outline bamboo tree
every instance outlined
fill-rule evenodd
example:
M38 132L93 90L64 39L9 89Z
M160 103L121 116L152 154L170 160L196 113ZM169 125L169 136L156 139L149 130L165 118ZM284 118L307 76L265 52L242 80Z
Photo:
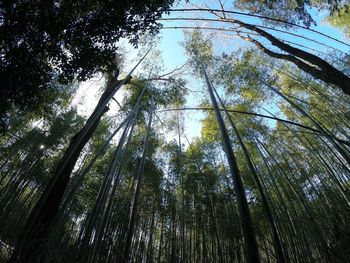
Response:
M121 259L123 261L128 262L130 257L130 248L131 246L135 222L138 210L139 199L141 188L142 178L144 171L145 163L147 152L149 141L150 134L153 115L154 107L154 102L152 97L151 99L151 105L149 115L149 119L147 127L147 131L145 141L144 143L142 156L139 165L138 163L137 176L137 183L133 202L132 209L130 216L124 249L123 256Z
M179 162L178 167L179 165L179 171L181 190L181 240L182 244L181 249L181 258L182 262L186 262L186 255L185 236L185 219L184 215L185 203L184 186L182 168L182 151L180 127L179 118L179 114L177 114L177 128L178 136L179 154L178 152L179 158Z
M277 94L286 101L297 110L301 114L309 118L310 120L317 128L329 141L332 145L339 153L348 164L350 164L350 158L344 149L340 146L334 140L330 135L329 137L329 132L324 128L313 118L308 114L300 107L292 101L279 91L264 81L264 85Z
M232 22L255 32L269 40L273 45L288 53L289 54L278 53L268 49L255 39L251 38L248 34L248 37L243 37L244 39L253 43L263 51L263 52L272 57L285 60L294 63L298 68L327 83L335 85L342 89L345 94L350 95L350 78L342 72L338 70L321 58L317 56L287 44L263 30L257 27L241 21L234 19L233 18Z
M11 262L20 261L24 261L28 262L36 260L40 252L40 248L46 237L49 229L58 211L61 200L70 178L70 175L82 150L91 137L99 123L102 116L108 109L107 104L121 86L128 82L132 73L148 54L148 51L131 71L124 80L119 80L115 79L111 81L105 91L102 95L94 111L80 132L77 133L71 140L70 144L57 167L51 181L40 198L30 215L17 243L16 248L11 258Z
M237 138L239 144L242 149L243 153L252 175L259 192L263 205L266 215L268 219L272 234L274 243L275 251L277 258L277 262L285 262L284 255L276 224L266 196L265 196L263 188L256 170L249 155L248 151L232 119L227 110L216 90L214 89L217 98L218 98L221 105L225 112Z
M235 193L237 197L238 203L239 212L241 220L241 226L243 231L245 248L245 261L248 263L253 263L260 262L259 255L258 247L256 242L254 230L252 221L245 193L243 184L237 164L237 162L233 152L230 140L226 128L213 92L213 89L210 82L204 67L202 63L201 69L204 75L207 86L215 112L223 142L223 147L227 157L230 168L232 179L234 183Z

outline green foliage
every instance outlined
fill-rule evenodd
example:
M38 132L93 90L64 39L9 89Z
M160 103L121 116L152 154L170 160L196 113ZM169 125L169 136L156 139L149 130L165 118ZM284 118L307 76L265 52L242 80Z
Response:
M181 79L172 79L169 81L163 82L155 80L142 80L137 78L133 78L129 84L125 86L126 95L123 102L124 108L125 110L129 110L133 108L137 103L140 99L140 107L142 112L149 112L151 105L151 99L152 97L157 108L165 107L165 108L171 105L175 105L179 106L184 104L186 95L185 82ZM138 117L143 118L142 113ZM140 98L141 94L143 96Z
M212 48L212 44L210 40L205 38L201 31L194 31L192 32L186 32L185 35L184 47L189 57L190 61L190 62L194 68L198 71L198 62L200 61L203 63L211 63L213 55Z
M308 27L316 24L315 20L314 20L309 12L309 8L315 8L323 10L327 10L331 12L338 12L344 5L344 1L338 0L333 1L329 0L289 0L283 1L269 0L265 1L261 0L239 0L234 2L235 7L243 10L247 10L251 12L256 14L260 14L265 16L290 22L298 24L302 24Z
M218 85L222 85L229 94L237 94L241 98L252 105L256 105L266 99L266 94L259 87L262 81L266 81L270 78L271 74L270 75L271 70L264 67L257 67L257 65L262 65L266 62L261 57L261 53L255 49L248 49L246 50L240 50L230 55L224 54L216 58L217 61L213 76Z
M155 20L160 17L161 13L172 4L174 0L136 1L104 1L86 0L77 2L67 1L6 1L0 6L1 19L0 30L2 37L0 44L1 53L0 72L0 80L2 87L0 91L0 118L4 119L4 114L14 105L20 108L31 108L40 104L43 98L42 93L48 90L54 90L51 83L58 74L59 83L66 83L71 82L75 76L80 80L85 80L97 72L115 70L116 64L117 41L121 38L128 38L133 45L137 45L140 36L146 32L156 33L160 27Z
M332 25L341 29L342 29L347 37L350 37L350 6L345 6L332 13L330 17L327 19Z
M18 101L19 104L23 103L21 107L13 106L18 102L14 102L14 105L8 108L6 114L0 115L0 133L3 134L11 130L12 127L27 121L43 118L48 118L53 115L54 115L62 109L68 107L71 100L72 94L76 91L78 87L78 83L70 83L66 85L58 83L57 78L51 82L49 86L40 92L40 94L31 94L31 91L25 91L29 92L31 97L22 96L22 93L16 94L16 98L13 99ZM27 102L35 99L35 104L27 103ZM1 105L1 107L6 105Z
M220 137L219 127L216 119L214 111L210 111L208 114L208 115L202 122L201 135L203 138L205 140L209 142L218 141Z
M57 262L120 262L132 216L135 216L130 257L131 262L243 262L243 240L235 186L229 173L229 165L222 148L218 124L213 110L207 110L202 123L201 137L191 141L183 140L187 131L182 131L182 115L177 111L168 118L174 124L167 130L160 129L164 119L155 111L151 128L147 127L153 99L156 109L172 106L181 107L185 101L185 81L171 77L166 81L159 81L155 75L152 80L134 76L125 89L125 95L121 111L114 118L104 118L77 163L68 190L78 183L78 188L74 195L66 197L69 203L52 227L49 244L43 253L52 253ZM349 257L349 164L314 123L319 123L345 152L349 152L349 100L341 94L314 80L292 66L282 63L271 69L272 61L261 53L253 49L240 50L232 54L213 55L211 42L198 33L193 33L185 45L189 50L192 61L196 66L195 55L207 63L209 76L228 110L236 111L228 114L221 110L244 184L244 192L248 200L262 262L276 262L275 243L266 210L261 200L264 193L288 262L345 262ZM57 111L67 101L64 96L47 109L45 118L29 114L18 120L12 118L8 135L1 137L0 160L0 239L11 246L18 236L18 231L48 180L48 174L57 164L72 135L79 130L85 120L74 111ZM124 127L107 146L85 177L80 176L118 122L134 109L139 99L140 105L139 117L132 132L127 134L125 141L120 140ZM238 141L237 134L241 137L261 183L260 189ZM271 120L253 113L277 116L290 122ZM136 175L143 157L145 165L142 178ZM146 136L149 132L148 154L142 157ZM291 101L286 100L276 92L268 91L267 82ZM182 145L177 140L177 127L179 119ZM108 172L114 156L118 157L113 171ZM161 71L161 63L154 66L150 60L148 67ZM0 259L7 258L9 254L0 248ZM90 236L85 237L90 221L92 227ZM115 155L117 144L121 141L119 155ZM229 115L237 128L237 133L228 119ZM135 203L139 203L136 214L132 214ZM301 114L294 105L303 109L306 114ZM135 189L141 181L139 195ZM212 107L204 101L202 107ZM83 250L83 261L78 255Z
M15 225L20 228L24 224L28 214L35 201L49 181L50 177L50 173L56 166L60 160L63 150L67 145L70 139L82 126L84 119L76 114L76 110L72 110L56 115L50 116L46 121L46 125L34 127L30 120L23 122L21 126L16 126L16 130L12 126L11 133L12 139L2 146L1 151L1 159L7 158L7 162L2 167L0 174L2 184L0 184L2 194L0 201L3 205L1 207L1 219L3 226L1 230L2 234L2 239L12 245L18 237L19 231L8 231ZM5 205L7 201L11 206ZM14 209L10 209L13 205Z

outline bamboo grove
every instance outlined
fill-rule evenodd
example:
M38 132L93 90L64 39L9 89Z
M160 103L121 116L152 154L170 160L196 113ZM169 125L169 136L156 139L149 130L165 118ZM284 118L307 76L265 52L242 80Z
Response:
M54 99L45 107L45 114L29 112L20 114L14 109L10 114L8 129L0 138L0 262L228 262L330 262L348 262L350 255L350 110L349 56L338 47L350 47L347 43L314 31L335 45L327 44L327 51L321 51L322 42L308 37L302 33L312 30L294 23L260 15L252 15L258 22L245 21L246 13L225 10L222 5L220 9L208 8L172 9L172 13L185 15L159 19L164 22L185 21L185 25L165 25L164 30L186 28L184 46L188 60L184 66L163 75L158 51L153 46L147 49L129 73L119 73L119 67L105 76L103 91L90 118L82 117L70 103L79 85L70 83L58 87L55 93L43 95ZM248 46L229 52L216 52L214 37L215 29L247 42ZM188 116L199 112L204 116L201 122L201 135L189 140L186 134L186 123ZM201 95L201 105L189 105L187 99L193 93ZM294 43L273 34L278 31L295 38ZM298 45L298 38L308 38L309 47ZM194 21L211 22L211 26L193 26ZM204 16L187 17L190 11ZM123 99L119 102L114 96L121 93ZM214 32L207 36L203 31ZM185 73L192 75L190 81Z

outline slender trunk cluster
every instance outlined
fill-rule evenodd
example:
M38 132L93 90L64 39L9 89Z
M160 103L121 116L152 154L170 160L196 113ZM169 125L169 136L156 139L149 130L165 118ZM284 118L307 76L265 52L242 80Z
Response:
M37 261L48 234L48 232L53 223L59 209L63 196L68 184L73 169L83 149L92 136L99 123L102 116L108 109L108 103L120 87L129 81L131 77L131 73L138 66L148 53L145 55L124 80L119 80L115 79L111 81L102 95L94 111L87 121L85 125L71 140L69 146L65 152L52 177L51 180L32 211L17 242L15 250L11 258L12 262L20 261L27 262L32 262Z
M236 195L244 239L245 249L245 261L248 263L253 263L260 262L258 247L256 242L253 224L251 217L249 208L245 193L243 184L240 173L235 156L233 152L231 142L222 117L210 82L203 64L201 68L205 78L212 103L215 110L216 117L218 122L223 142L223 148L227 156L228 161Z

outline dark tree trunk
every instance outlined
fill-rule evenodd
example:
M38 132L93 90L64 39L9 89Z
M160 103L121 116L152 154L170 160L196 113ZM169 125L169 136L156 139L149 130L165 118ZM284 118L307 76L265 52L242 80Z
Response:
M215 110L216 118L218 122L219 126L223 144L223 148L226 154L233 182L234 182L234 188L237 199L238 209L241 221L241 225L243 233L244 239L244 256L246 263L256 263L260 262L259 253L252 221L250 212L248 204L245 193L244 187L240 173L235 156L233 152L232 147L229 136L219 109L217 101L216 101L212 87L206 72L202 65L202 70L204 74L213 106Z
M233 129L236 136L241 147L254 181L259 192L264 210L270 226L272 234L274 249L275 249L276 257L278 263L284 263L285 259L280 238L277 229L276 223L274 219L273 214L270 208L269 202L264 192L264 190L259 178L259 177L252 160L244 143L240 134L239 133L237 128L227 110L224 104L216 91L215 90L216 95L219 99L220 103L224 110Z
M154 103L152 98L152 103L150 111L150 115L147 127L147 132L144 144L143 149L142 157L139 163L137 170L136 179L137 177L137 183L135 192L134 197L132 210L130 216L127 234L126 236L125 243L123 258L124 262L129 262L131 245L134 232L135 223L138 211L139 201L141 193L141 189L144 170L148 146L150 135L151 126L153 117Z
M321 58L317 56L300 49L287 44L265 31L253 25L242 22L238 20L233 19L232 22L237 24L245 28L253 31L264 37L269 40L271 44L288 53L289 54L284 54L275 52L270 50L265 47L258 41L248 36L243 38L253 43L259 47L262 51L272 57L282 59L289 61L293 63L299 68L304 71L325 82L326 83L335 85L342 89L344 93L350 96L350 78L342 72L338 70Z
M45 261L43 252L45 240L58 212L61 201L69 181L70 176L83 148L91 138L103 115L109 109L106 105L111 97L116 91L125 81L113 81L102 95L93 113L87 121L84 127L76 134L72 138L69 145L56 169L49 184L33 209L24 227L11 258L10 262L32 262Z

